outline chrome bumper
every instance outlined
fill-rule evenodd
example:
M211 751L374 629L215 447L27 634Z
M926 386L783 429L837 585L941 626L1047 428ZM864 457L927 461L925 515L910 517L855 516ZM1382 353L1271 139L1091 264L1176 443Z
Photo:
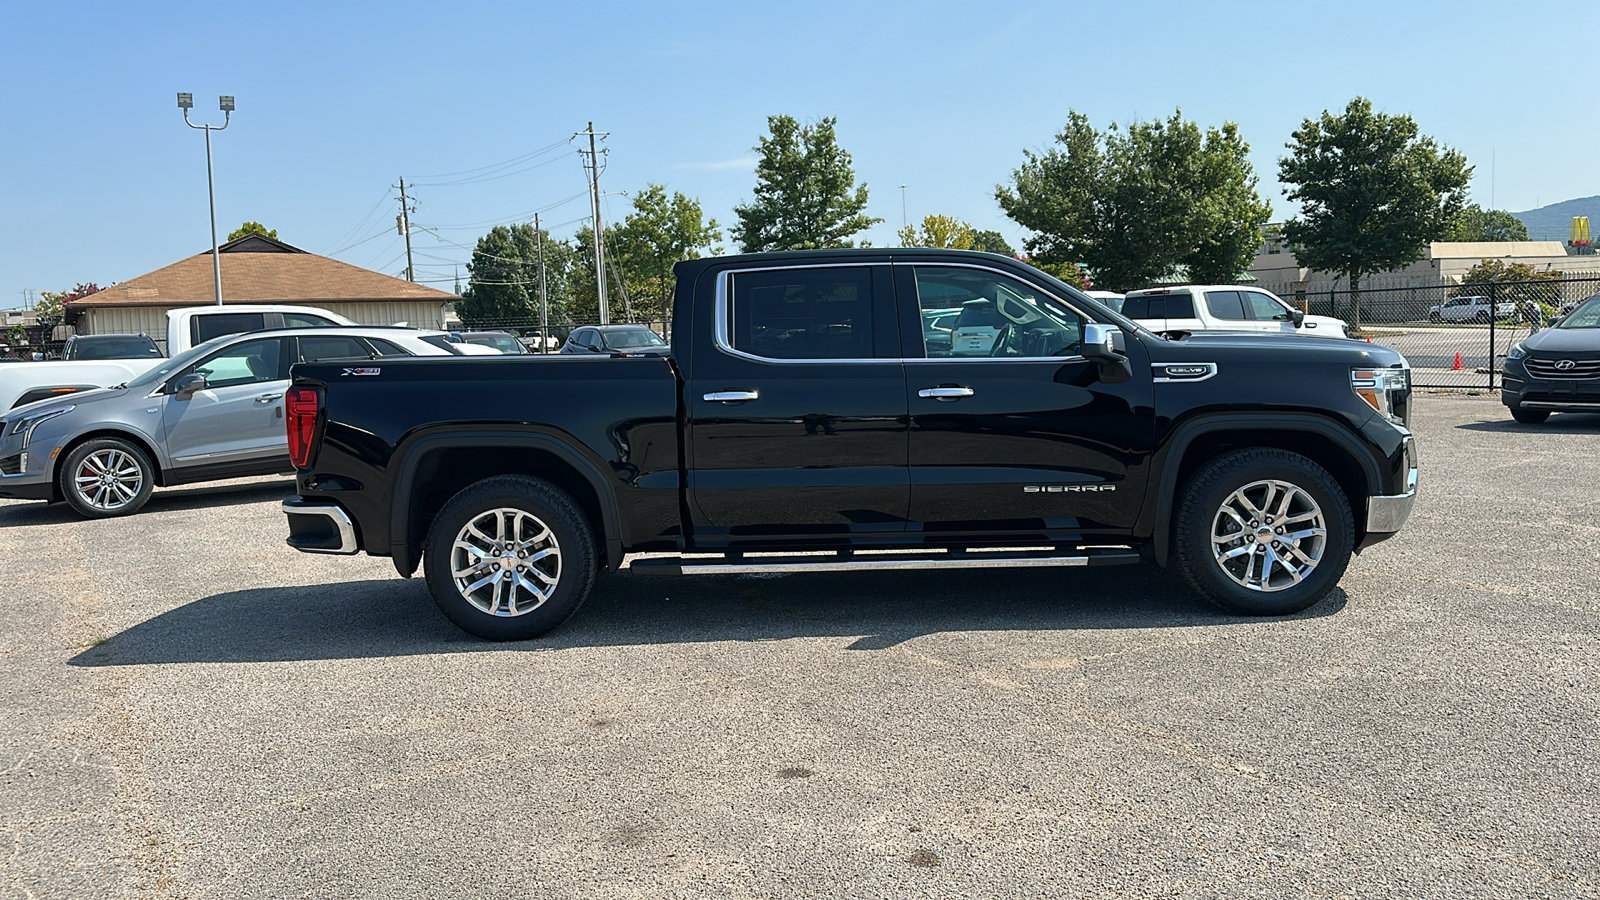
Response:
M1406 453L1409 465L1406 492L1400 495L1368 497L1366 530L1368 534L1391 534L1399 531L1407 520L1413 507L1417 492L1419 471L1414 439L1407 437Z
M343 509L333 504L309 502L299 497L292 497L283 501L281 508L289 520L290 534L285 543L301 552L349 555L359 552L352 520Z

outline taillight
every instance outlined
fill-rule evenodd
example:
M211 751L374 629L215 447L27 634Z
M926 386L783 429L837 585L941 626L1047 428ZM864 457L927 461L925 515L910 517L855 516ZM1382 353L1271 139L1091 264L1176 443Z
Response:
M319 407L320 395L313 387L290 387L286 393L286 415L289 451L292 464L299 469L310 466L314 434Z

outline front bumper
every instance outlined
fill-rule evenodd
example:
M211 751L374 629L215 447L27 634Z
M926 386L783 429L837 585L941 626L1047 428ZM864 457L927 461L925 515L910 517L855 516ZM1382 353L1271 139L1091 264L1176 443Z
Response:
M290 534L286 541L288 545L302 552L328 554L351 555L360 551L354 525L348 514L336 504L311 501L298 497L292 497L283 501L281 508L288 518Z
M1406 491L1397 495L1372 496L1368 498L1366 526L1367 539L1362 546L1369 545L1392 535L1401 529L1409 517L1415 502L1419 477L1418 457L1414 438L1408 435L1406 439L1405 452L1407 464Z
M1537 410L1579 412L1600 412L1600 378L1582 378L1549 379L1536 377L1530 374L1521 359L1507 361L1504 366L1500 401L1507 407Z

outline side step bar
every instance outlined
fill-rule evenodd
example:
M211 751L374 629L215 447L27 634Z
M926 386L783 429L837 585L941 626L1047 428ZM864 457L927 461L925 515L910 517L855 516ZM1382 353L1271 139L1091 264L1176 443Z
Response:
M978 553L842 553L831 555L792 555L712 557L673 557L632 560L629 571L641 575L675 575L799 574L808 573L943 569L979 569L1045 567L1082 567L1138 564L1141 557L1136 550L1120 548L1089 548L1071 554L1001 551Z

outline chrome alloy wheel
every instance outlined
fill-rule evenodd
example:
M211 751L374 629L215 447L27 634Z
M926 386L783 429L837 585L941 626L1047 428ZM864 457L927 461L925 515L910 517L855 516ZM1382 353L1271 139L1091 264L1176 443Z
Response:
M1278 479L1250 483L1230 494L1217 511L1212 528L1211 544L1216 563L1232 581L1250 590L1266 592L1281 591L1302 583L1320 563L1328 541L1324 512L1309 493L1295 485Z
M143 491L145 475L139 462L123 450L108 448L91 453L83 459L73 477L73 487L84 503L95 509L106 511L116 511L126 506Z
M540 519L525 511L513 508L497 508L480 514L469 521L456 535L451 552L451 576L459 594L480 612L499 617L517 617L538 608L550 598L561 577L561 551L555 535Z

